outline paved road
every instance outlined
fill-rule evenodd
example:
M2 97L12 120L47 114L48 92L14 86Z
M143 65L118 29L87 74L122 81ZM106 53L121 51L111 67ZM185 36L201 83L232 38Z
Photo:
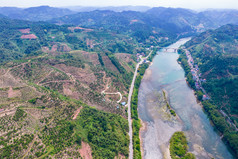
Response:
M143 60L140 56L141 60L136 66L136 67L133 78L129 92L128 100L127 104L128 102L127 106L128 104L128 115L129 131L129 137L130 141L129 146L129 159L133 159L133 145L132 138L133 134L132 127L131 110L131 98L133 91L135 80L137 75L137 71L141 63L142 65L143 61ZM146 57L145 57L146 59L150 56L153 51L151 51L149 55Z

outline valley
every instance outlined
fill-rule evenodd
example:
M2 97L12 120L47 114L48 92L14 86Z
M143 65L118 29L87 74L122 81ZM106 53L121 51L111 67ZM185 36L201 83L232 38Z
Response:
M179 131L183 131L188 139L188 151L194 154L198 158L232 158L231 155L217 133L213 128L203 111L200 103L198 103L192 89L188 87L184 76L184 72L181 66L176 62L179 56L175 51L174 53L166 52L164 48L158 52L153 61L153 63L147 70L141 83L138 96L138 104L139 116L145 125L145 129L141 133L144 158L149 158L153 159L160 158L170 158L169 145L169 141L173 134ZM178 47L186 43L190 38L182 39L168 47ZM167 105L168 103L172 109L176 112L176 116L173 115ZM164 95L166 92L167 100L164 99Z
M238 21L233 17L238 15L237 10L225 10L193 11L189 9L157 7L104 7L108 10L96 7L87 8L75 7L61 8L44 6L26 8L8 7L0 7L0 158L22 158L26 159L37 158L76 158L129 159L177 158L230 158L237 157L238 142L237 137L237 53ZM193 60L193 68L189 65ZM196 80L193 74L195 68Z

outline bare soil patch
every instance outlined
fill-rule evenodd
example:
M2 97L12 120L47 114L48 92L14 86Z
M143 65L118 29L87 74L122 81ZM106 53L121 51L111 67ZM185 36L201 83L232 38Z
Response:
M79 99L79 93L75 90L74 92L74 85L73 85L69 83L64 83L63 86L63 93L68 96L75 99Z
M112 71L118 72L117 68L113 65L111 61L107 56L103 56L102 58L106 68L110 69Z
M85 142L82 142L82 147L79 151L82 158L85 159L92 159L93 157L92 156L92 152L91 148L89 144Z
M134 71L131 67L130 68L128 63L130 62L135 66L136 65L135 61L131 58L132 55L131 54L123 53L116 53L115 55L119 61L122 66L128 71L134 72Z
M29 34L30 32L30 28L26 28L28 29L20 29L19 31L23 34Z
M138 22L138 20L136 19L132 20L131 19L130 24L136 23L134 22Z
M83 107L81 107L77 109L74 114L72 119L75 120L80 112L82 108Z
M19 90L13 90L13 89L11 86L8 91L8 98L20 97L21 95L21 91Z
M59 52L70 52L72 50L67 44L63 43L53 43L51 49L48 47L43 47L42 50L44 52L53 54Z
M5 74L1 74L0 77L0 88L13 87L19 87L24 86L24 85L19 78L17 78L12 75L7 71L6 70Z
M116 155L114 159L125 159L126 157L124 155L120 154L117 156Z
M22 34L21 39L31 39L29 40L33 39L37 39L37 36L33 34L29 34L27 35L23 35Z
M67 66L63 64L60 64L53 66L61 70L66 73L70 73L75 79L80 81L80 82L85 84L88 85L91 83L94 83L96 80L96 78L94 74L89 68L85 67L85 69L75 67L71 66Z
M92 52L88 52L80 50L73 50L75 51L71 51L70 53L75 54L75 55L80 57L83 61L87 61L90 62L95 65L99 65L100 63L98 59L98 57L97 53Z

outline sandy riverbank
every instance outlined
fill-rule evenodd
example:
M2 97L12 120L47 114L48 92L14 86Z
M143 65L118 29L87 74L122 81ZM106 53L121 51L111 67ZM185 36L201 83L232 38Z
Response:
M140 144L141 153L142 159L144 158L144 151L143 147L142 134L143 131L146 131L147 125L147 124L140 119L141 127L139 132Z

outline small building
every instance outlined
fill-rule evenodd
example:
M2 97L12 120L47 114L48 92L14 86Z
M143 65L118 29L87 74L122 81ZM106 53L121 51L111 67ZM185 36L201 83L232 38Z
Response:
M202 99L205 101L205 100L209 100L211 98L209 96L205 95L204 94Z
M200 89L200 86L198 82L195 82L195 85L196 89Z
M126 102L122 102L121 105L125 106L126 104Z
M203 82L206 82L206 79L202 79L199 81Z

